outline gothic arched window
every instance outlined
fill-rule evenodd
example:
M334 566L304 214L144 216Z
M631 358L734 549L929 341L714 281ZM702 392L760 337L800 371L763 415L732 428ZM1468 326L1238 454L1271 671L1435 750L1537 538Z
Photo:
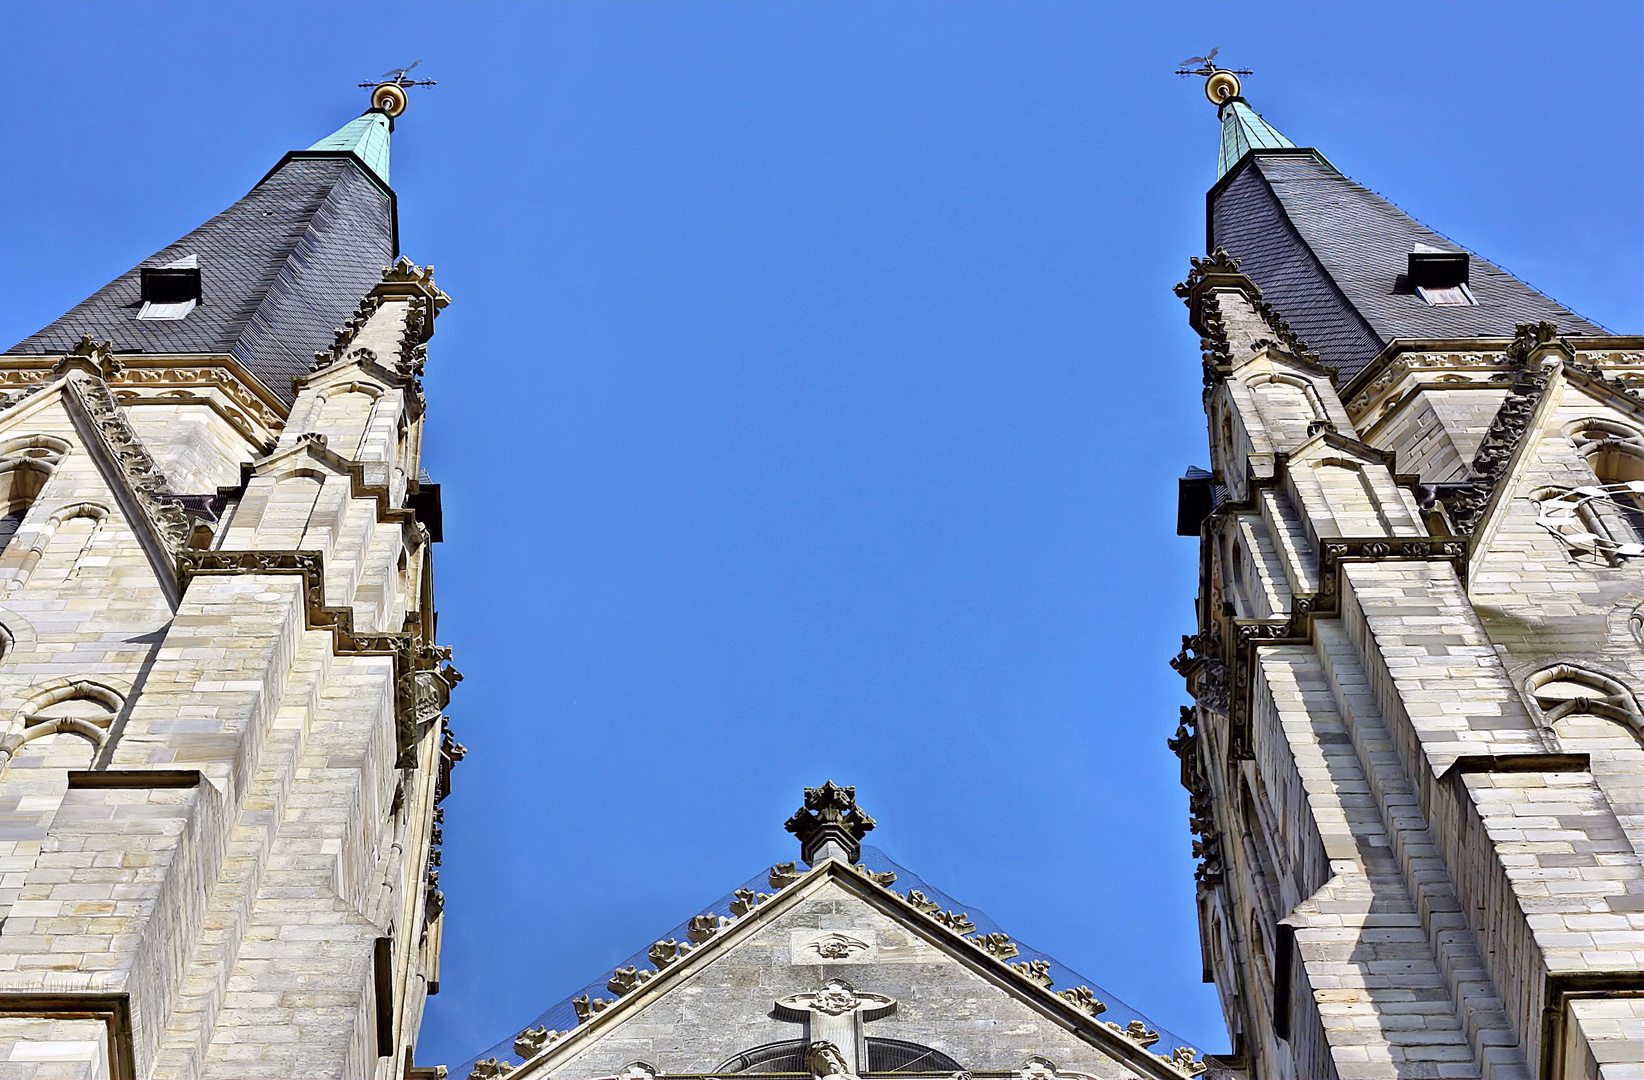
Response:
M30 508L69 446L67 442L54 436L28 435L7 440L0 444L0 553L4 552L26 517Z
M1531 675L1525 686L1561 752L1589 754L1591 774L1620 819L1634 846L1644 851L1644 823L1626 808L1644 805L1644 718L1632 692L1619 681L1608 676L1567 665L1555 665Z
M903 1040L871 1037L866 1039L868 1056L867 1073L898 1073L907 1074L936 1073L949 1076L962 1071L962 1067L952 1058L932 1048ZM758 1046L741 1052L719 1066L715 1073L807 1073L804 1040L788 1040Z

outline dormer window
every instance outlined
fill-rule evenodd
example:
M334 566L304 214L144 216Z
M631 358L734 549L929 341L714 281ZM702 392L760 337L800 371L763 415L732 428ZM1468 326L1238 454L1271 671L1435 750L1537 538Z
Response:
M161 267L143 267L140 271L140 281L142 306L136 318L144 320L182 320L198 305L202 297L202 291L198 257L190 255Z
M1430 306L1473 306L1477 303L1469 288L1470 256L1467 252L1447 251L1418 243L1408 256L1407 278L1416 293Z

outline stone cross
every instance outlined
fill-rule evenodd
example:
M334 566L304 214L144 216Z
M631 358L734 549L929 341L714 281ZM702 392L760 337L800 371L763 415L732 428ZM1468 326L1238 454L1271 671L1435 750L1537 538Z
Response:
M789 996L776 1001L776 1014L781 1019L807 1023L807 1067L817 1076L841 1075L857 1077L866 1066L862 1024L889 1014L896 1006L895 999L882 995L857 993L848 981L834 978L816 992Z

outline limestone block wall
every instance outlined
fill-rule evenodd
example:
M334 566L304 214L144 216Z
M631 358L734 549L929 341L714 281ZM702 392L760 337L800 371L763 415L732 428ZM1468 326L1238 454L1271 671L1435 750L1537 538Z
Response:
M1644 407L1627 389L1644 383L1644 343L1493 345L1424 343L1369 367L1346 393L1270 339L1280 335L1229 267L1196 270L1227 285L1182 287L1206 341L1206 407L1214 475L1226 499L1204 525L1199 631L1177 660L1198 699L1177 737L1193 802L1204 952L1244 1059L1257 1076L1598 1076L1644 1066L1644 1041L1622 1036L1644 968L1644 711L1644 559L1579 551L1545 524L1541 499L1604 482L1623 493L1585 517L1605 536L1644 543L1644 491L1635 513L1618 481L1644 478ZM1506 446L1475 532L1445 537L1450 486L1480 483L1475 457L1485 445ZM1524 358L1547 369L1542 384L1513 374Z
M425 660L427 534L404 506L416 474L422 398L401 360L425 338L440 294L408 264L368 300L354 338L376 342L387 361L338 358L301 388L288 425L267 440L221 401L126 395L126 405L94 414L63 389L65 378L113 379L116 368L93 351L65 376L57 369L0 413L0 510L26 511L0 562L0 1010L0 1076L400 1077L411 1054L435 954L425 941L439 906L428 872L448 677ZM161 535L161 492L231 495L219 523ZM148 457L157 480L121 464ZM211 550L185 549L205 534Z

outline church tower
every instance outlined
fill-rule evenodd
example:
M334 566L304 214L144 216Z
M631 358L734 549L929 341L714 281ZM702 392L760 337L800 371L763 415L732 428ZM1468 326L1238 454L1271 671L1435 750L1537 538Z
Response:
M388 143L407 96L403 80L376 86L369 111L309 149L287 154L244 198L0 356L0 884L0 1065L6 1077L419 1077L412 1054L425 996L437 990L442 897L437 882L440 801L460 752L440 715L458 675L435 640L430 545L441 538L438 491L418 465L425 404L419 378L444 295L427 269L400 258Z
M1205 87L1222 123L1219 179L1207 194L1207 251L1177 290L1201 339L1211 466L1182 479L1179 531L1201 541L1198 625L1174 663L1194 699L1173 742L1191 798L1205 980L1216 982L1239 1062L1250 1077L1638 1077L1644 1056L1644 710L1644 338L1611 335L1340 174L1320 151L1295 146L1249 107L1235 73L1215 70Z

